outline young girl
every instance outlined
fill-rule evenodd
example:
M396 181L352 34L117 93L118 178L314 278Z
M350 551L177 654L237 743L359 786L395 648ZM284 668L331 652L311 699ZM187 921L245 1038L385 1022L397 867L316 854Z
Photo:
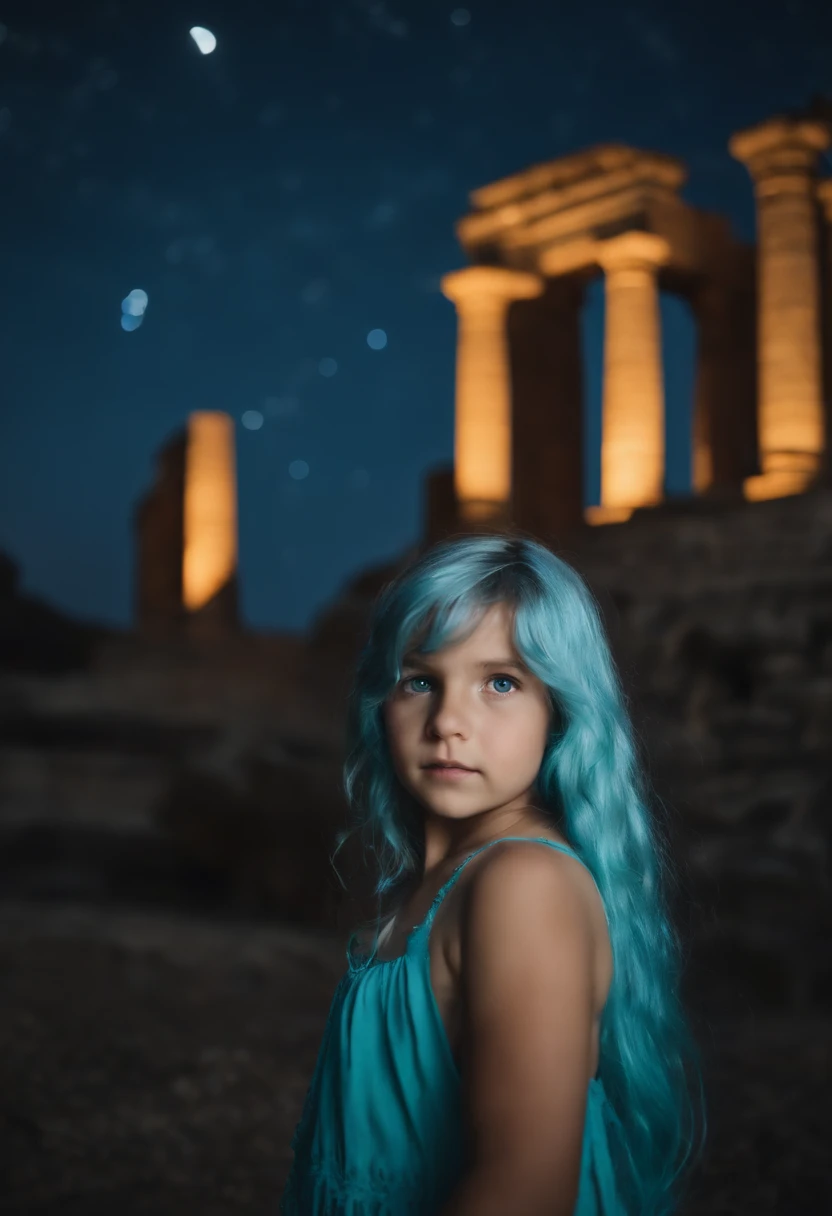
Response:
M680 1179L702 1148L701 1073L679 997L680 950L663 901L662 881L669 868L643 801L628 717L595 602L576 573L538 542L518 536L475 535L444 542L425 553L383 590L376 605L351 698L345 788L361 838L376 864L378 905L372 951L353 933L347 946L348 968L335 992L313 1077L292 1143L295 1157L279 1209L286 1216L660 1216L675 1209Z

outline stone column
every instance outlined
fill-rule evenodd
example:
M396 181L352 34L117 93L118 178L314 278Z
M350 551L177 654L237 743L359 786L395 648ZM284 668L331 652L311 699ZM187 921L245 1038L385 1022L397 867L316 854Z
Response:
M456 378L454 477L455 490L462 519L473 523L506 522L511 506L512 408L506 322L508 307L513 300L532 298L542 293L542 282L536 275L497 267L473 266L444 276L441 282L442 293L457 306L458 323Z
M234 429L233 419L223 412L202 411L191 414L188 419L185 476L183 579L183 603L188 614L203 614L206 634L223 633L236 624L237 504Z
M825 446L821 369L818 229L815 190L815 171L818 154L830 145L830 130L824 122L778 118L734 135L729 144L732 155L746 165L754 183L757 205L758 247L758 334L760 475L745 481L746 498L756 500L802 492L820 470Z
M670 258L670 246L664 238L645 232L628 232L598 244L596 257L605 272L605 314L601 478L601 506L588 508L586 516L591 524L626 520L636 508L656 504L662 500L665 468L665 439L664 392L657 276L659 267Z
M823 471L827 482L832 481L832 446L828 440L832 432L832 179L825 179L818 184L817 195L822 217L821 250L821 274L822 352L823 372L822 377L824 404L826 444L824 467Z

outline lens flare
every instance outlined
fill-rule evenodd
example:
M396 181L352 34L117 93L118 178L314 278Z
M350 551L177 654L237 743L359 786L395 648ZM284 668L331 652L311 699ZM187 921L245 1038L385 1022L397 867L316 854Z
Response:
M123 300L121 306L123 313L128 316L141 318L146 310L148 303L148 295L143 289L133 289Z

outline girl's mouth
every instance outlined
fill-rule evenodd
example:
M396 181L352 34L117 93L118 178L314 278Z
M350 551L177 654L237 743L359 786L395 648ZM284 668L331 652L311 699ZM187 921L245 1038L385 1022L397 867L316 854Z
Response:
M425 771L441 779L452 780L458 780L474 774L475 770L457 766L429 765L425 767Z

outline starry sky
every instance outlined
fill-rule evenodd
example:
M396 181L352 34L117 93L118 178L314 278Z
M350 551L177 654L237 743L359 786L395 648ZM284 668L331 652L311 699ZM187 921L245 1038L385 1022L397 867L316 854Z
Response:
M689 166L688 202L729 215L739 236L754 239L753 199L747 173L726 151L730 133L832 90L832 6L815 1L666 3L560 3L549 0L288 0L182 0L25 2L0 11L0 310L0 547L21 563L24 589L79 617L129 627L133 609L132 510L152 481L155 453L193 409L225 409L237 419L242 603L245 622L258 629L304 629L360 568L391 559L421 535L423 474L452 460L455 315L437 287L441 274L466 263L452 231L472 189L528 166L603 142L623 142L680 156ZM668 422L668 491L684 493L695 336L685 303L662 297ZM588 501L597 501L604 290L599 281L589 292L584 317ZM131 291L146 292L148 304L139 327L122 328L122 302ZM203 55L189 32L195 25L212 31L217 48Z

